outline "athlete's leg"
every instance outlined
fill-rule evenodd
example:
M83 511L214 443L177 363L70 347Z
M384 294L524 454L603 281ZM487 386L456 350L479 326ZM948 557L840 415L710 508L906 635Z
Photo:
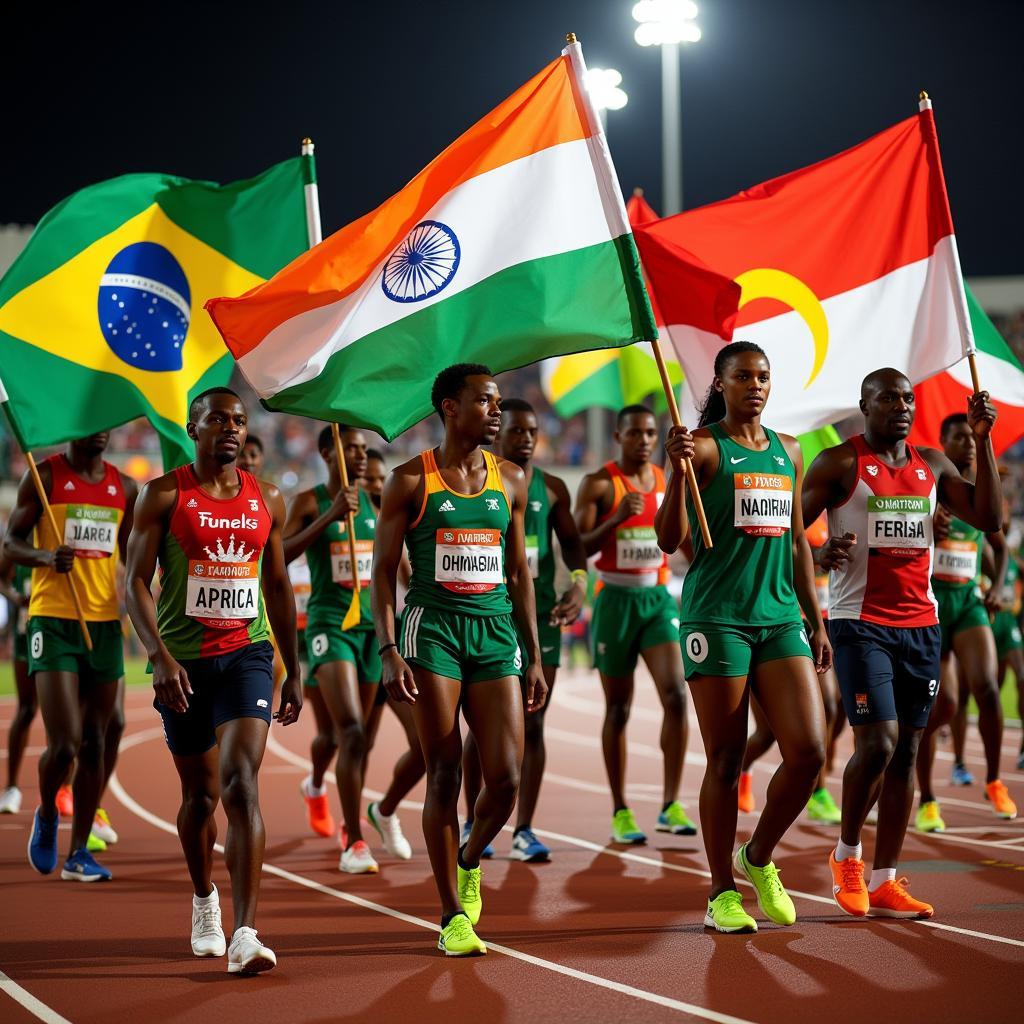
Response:
M554 665L542 665L548 690L544 706L538 711L524 715L524 749L515 830L530 827L536 808L546 763L546 750L544 740L544 716L550 704L558 667Z
M46 731L47 745L38 763L41 817L51 821L57 812L55 802L58 789L65 783L82 742L82 712L79 700L79 683L77 674L65 671L53 672L36 672L34 676L40 710Z
M950 722L950 729L952 736L955 764L964 764L967 726L967 713L969 693L964 673L958 671L958 687L957 706Z
M27 661L17 658L13 663L13 672L16 690L17 706L11 722L8 739L7 787L17 787L21 765L28 740L32 722L36 714L38 705L34 680L29 674Z
M742 766L742 772L749 772L753 764L769 750L775 742L774 734L755 694L751 694L750 709L754 719L755 728L753 733L748 736Z
M1024 719L1024 649L1014 648L1007 653L1007 661L1014 674L1018 703L1018 719ZM1024 756L1024 729L1021 731L1021 752Z
M212 882L213 852L217 834L215 812L220 792L218 760L219 750L214 745L206 753L190 756L172 756L180 780L182 801L177 816L177 830L195 895L201 898L209 896L213 891Z
M922 804L934 801L933 774L937 734L939 729L953 720L957 712L958 702L959 675L957 659L948 655L942 658L940 673L940 686L924 733L920 740L917 753L917 774Z
M388 700L388 704L399 720L406 735L408 748L395 763L391 782L379 805L381 814L389 817L396 813L400 802L422 778L425 772L425 767L416 731L413 709L407 704Z
M117 682L117 692L105 733L104 742L104 757L102 782L99 796L101 800L117 762L120 744L125 728L125 713L124 709L125 693L125 677L121 676Z
M85 847L92 828L102 788L105 783L105 738L109 722L116 706L119 688L117 680L79 685L81 701L81 741L77 756L77 767L73 783L74 809L70 851Z
M338 660L320 665L317 676L322 695L334 725L338 744L338 754L336 762L336 778L347 839L347 847L363 839L360 824L361 797L363 785L363 766L366 740L363 724L363 710L355 662Z
M823 762L816 784L816 788L822 789L827 787L827 778L830 768L836 733L835 727L837 719L842 719L838 682L834 669L830 669L824 673L816 674L822 699L825 721L826 759L829 767Z
M825 769L827 774L831 774L833 770L834 760L838 740L846 726L846 717L843 712L841 700L837 704L837 709L836 716L829 739L826 764ZM836 676L836 684L838 687L838 676Z
M364 786L367 773L370 754L377 736L383 710L383 705L378 703L376 699L380 683L359 682L359 696L361 708L365 743L361 769L361 777ZM362 795L360 791L360 801Z
M641 655L653 677L663 711L660 744L663 755L663 805L667 805L678 800L688 738L687 701L683 664L678 641L654 645L642 651Z
M986 783L990 783L1000 778L1000 756L1003 733L1003 716L997 679L997 659L994 638L990 626L984 625L964 630L953 637L953 646L967 685L978 707L978 728L981 735L986 761Z
M900 722L893 753L886 768L882 787L878 802L878 822L873 867L877 869L897 867L912 808L914 791L914 764L923 730ZM844 842L846 841L844 813Z
M627 757L626 748L626 728L630 713L634 687L634 677L632 673L625 676L611 676L599 672L605 699L606 709L602 729L602 750L612 798L614 813L628 806L624 792Z
M325 774L338 750L338 746L334 733L334 726L318 685L303 687L304 702L312 708L317 733L311 743L311 760L312 766L311 781L314 788L319 790L323 787Z
M859 846L862 829L869 810L878 798L885 771L896 749L899 730L898 723L893 720L853 726L854 752L846 766L843 778L841 840L847 847Z
M482 774L477 744L471 728L466 734L463 742L462 767L463 790L466 810L465 820L469 823L473 821L476 803L479 797L482 786Z

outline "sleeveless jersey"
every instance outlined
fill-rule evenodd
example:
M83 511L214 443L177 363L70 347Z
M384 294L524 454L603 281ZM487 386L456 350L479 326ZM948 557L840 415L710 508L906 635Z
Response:
M52 480L49 497L59 535L54 537L48 518L43 514L36 528L37 545L52 550L62 543L75 550L76 560L73 575L86 620L95 622L119 620L119 605L117 589L118 535L126 507L126 499L119 472L113 464L104 461L104 476L98 484L90 482L77 475L63 453L48 458L45 462L51 468ZM28 615L70 619L77 619L77 615L67 580L51 568L35 568L32 572L32 592Z
M528 487L527 502L524 518L524 527L527 557L534 583L537 614L539 619L546 619L556 602L554 585L555 567L554 551L551 543L552 529L550 518L551 507L543 472L534 466Z
M506 585L505 566L506 535L511 521L511 504L504 487L496 457L490 452L482 451L488 473L483 488L475 494L467 495L449 489L440 475L432 449L421 454L424 476L424 494L420 513L407 532L406 541L412 572L406 605L462 614L484 616L510 613L512 608Z
M828 514L830 537L840 537L849 532L858 537L844 570L830 573L830 618L859 620L890 627L919 627L937 624L937 605L931 586L933 554L932 518L936 500L936 482L931 469L914 446L907 444L907 466L896 468L886 465L867 444L862 434L851 439L857 454L857 475L850 495Z
M655 482L651 492L641 492L631 483L615 462L607 462L604 467L613 483L613 499L610 511L598 520L599 525L611 518L626 494L631 492L643 494L645 506L640 514L629 517L617 526L613 534L606 536L595 565L602 584L624 587L647 587L666 584L670 577L667 557L658 545L653 522L665 495L665 477L660 467L652 464Z
M308 605L311 589L311 576L309 566L304 554L289 563L288 568L288 574L292 586L296 607L296 629L301 632L307 628L308 618Z
M1022 606L1020 570L1015 555L1011 552L1009 557L1000 600L1003 609L1019 616Z
M320 626L340 626L351 604L353 594L350 549L346 521L333 521L307 549L311 588L308 607L308 619ZM352 631L372 631L374 626L371 604L370 584L377 512L366 492L359 490L359 507L354 516L355 524L357 567L360 583L360 623ZM333 500L324 484L314 488L318 517L330 508Z
M760 453L737 444L718 422L709 426L719 452L719 469L700 493L715 547L705 548L699 529L692 528L694 559L685 577L681 600L683 617L687 622L727 623L740 626L762 626L801 621L801 614L793 584L793 554L791 530L796 468L775 431L764 429L770 445ZM697 523L691 500L687 494L687 510L690 523Z
M936 541L935 545L932 583L937 588L954 589L976 586L980 582L984 532L953 516L949 525L949 533L945 539Z
M203 490L190 464L174 470L179 493L159 555L162 588L157 607L158 627L163 641L174 659L212 658L270 638L260 583L262 554L272 527L272 517L265 505L257 480L248 472L237 470L240 487L237 497L219 500Z

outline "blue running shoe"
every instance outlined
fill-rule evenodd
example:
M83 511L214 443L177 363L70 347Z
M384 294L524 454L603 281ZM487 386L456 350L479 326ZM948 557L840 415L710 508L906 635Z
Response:
M66 861L61 873L61 879L87 882L108 881L112 879L112 873L96 861L86 848L80 846Z
M51 821L42 820L38 807L34 816L27 850L30 864L39 873L45 875L52 873L57 865L57 838L60 815L56 813Z
M956 786L968 786L973 784L975 780L972 774L963 763L955 763L952 769L951 776L951 783Z
M463 825L460 837L460 849L468 842L472 827L473 821L468 819ZM491 844L487 844L484 849L481 855L482 859L489 859L494 857L494 849Z
M547 862L550 858L550 850L535 835L529 827L518 830L514 837L510 857L515 860L531 863Z

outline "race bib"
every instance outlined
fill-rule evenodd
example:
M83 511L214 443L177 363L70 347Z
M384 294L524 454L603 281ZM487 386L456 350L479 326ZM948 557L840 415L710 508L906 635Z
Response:
M663 563L664 555L657 542L654 526L620 527L616 532L616 568L620 571L650 571L660 569Z
M538 536L525 536L526 556L531 578L537 579L539 575L539 547Z
M868 501L868 544L870 552L903 557L913 556L931 546L933 537L930 498L922 496L869 496Z
M767 537L780 537L790 530L792 521L793 480L787 475L767 473L734 473L734 526L750 536Z
M501 546L501 531L494 529L475 529L441 528L436 531L435 550L435 581L448 590L457 593L484 593L492 590L504 582Z
M74 549L77 556L88 558L110 558L116 549L117 541L119 511L113 508L80 504L67 506L64 533L64 544Z
M348 540L331 542L331 559L332 579L336 584L353 589L350 549ZM371 579L373 552L373 540L357 540L355 540L358 576L361 587L368 587Z
M936 544L933 577L940 581L953 584L964 584L972 582L977 574L977 564L978 546L975 542L946 539Z
M236 628L257 617L259 606L259 585L258 562L237 563L190 560L186 594L186 616L200 620L212 628Z

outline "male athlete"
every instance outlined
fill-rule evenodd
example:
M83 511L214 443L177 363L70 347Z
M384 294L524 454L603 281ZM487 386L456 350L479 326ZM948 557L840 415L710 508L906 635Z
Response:
M864 433L818 455L805 477L803 495L804 520L811 523L827 508L830 538L819 552L818 564L831 570L829 608L830 635L844 707L854 735L855 751L844 772L841 838L830 858L834 897L841 910L854 916L931 917L933 906L912 897L895 875L913 800L913 766L919 742L938 689L941 641L937 604L930 584L933 566L933 515L938 500L956 516L984 531L998 530L1002 503L999 480L990 444L981 443L976 482L966 481L942 451L915 448L906 442L914 420L914 389L904 374L888 367L871 372L862 382L860 407L865 419ZM977 441L985 443L997 414L983 391L969 401L968 422ZM866 888L860 834L869 809L877 797L879 806L873 870Z
M542 666L548 690L544 708L525 718L525 746L515 828L510 857L523 862L543 862L550 859L550 849L535 836L531 827L545 767L544 718L550 702L561 653L561 628L577 620L586 597L587 581L586 556L571 509L571 500L564 481L532 465L539 429L534 408L524 400L511 398L501 401L502 429L499 438L499 454L522 469L527 479L527 504L524 520L527 556L534 585ZM463 832L463 841L468 838L480 785L480 771L475 740L470 732L464 752L464 775L468 815ZM571 572L572 585L559 599L555 591L555 557L551 532L558 536L564 562Z
M7 787L0 792L0 814L18 814L22 804L22 793L18 785L21 765L31 726L38 708L35 685L28 671L27 614L31 589L31 570L24 566L16 565L6 556L0 556L0 591L8 600L12 615L11 631L13 635L12 668L15 686L17 704L9 729L7 751Z
M236 460L237 468L259 478L262 477L265 461L264 445L260 437L254 434L249 434Z
M39 762L40 806L35 815L28 851L30 864L41 874L50 874L57 864L57 792L77 759L73 787L74 801L69 853L60 878L88 882L109 880L112 874L92 857L88 847L108 769L112 770L123 727L123 638L117 589L117 557L124 558L137 492L136 483L102 458L110 439L106 431L70 443L67 452L49 457L38 468L58 528L56 537L28 472L19 485L17 503L10 519L3 550L15 563L33 568L28 626L28 672L33 675L47 736L47 748ZM86 648L68 580L75 583L92 641L92 651Z
M196 956L221 956L225 951L218 892L211 879L216 826L214 812L219 798L229 821L224 851L231 882L235 926L228 953L228 972L249 974L270 970L277 963L274 953L260 942L254 927L266 834L258 800L258 776L271 721L273 651L269 639L268 614L287 670L276 718L283 726L296 721L302 704L295 644L295 607L280 539L286 511L279 490L238 469L235 462L246 439L248 418L240 397L225 387L205 390L191 402L187 430L196 447L195 461L148 483L141 494L129 546L126 584L129 614L152 664L155 701L181 785L182 801L176 824L193 887L192 948ZM155 606L150 587L158 560L161 568L161 594Z
M694 835L697 829L678 800L688 735L684 673L678 638L679 610L666 586L669 576L667 557L658 546L653 521L666 492L663 470L649 461L659 439L653 411L638 404L620 410L614 437L620 448L619 459L584 477L579 489L575 516L587 555L600 554L596 564L601 587L595 600L592 628L595 666L599 671L607 707L602 732L602 748L613 801L612 841L639 845L647 840L625 798L626 732L634 690L634 675L638 657L642 657L653 677L663 711L660 745L664 756L663 803L655 829L673 834Z
M432 404L445 425L444 443L397 468L386 483L378 525L373 574L374 610L388 696L412 704L428 777L423 817L424 835L443 910L438 948L452 957L487 952L474 930L482 909L480 860L483 850L508 820L515 800L523 751L523 697L519 677L525 672L526 710L535 712L543 706L546 692L538 638L534 596L523 531L527 494L526 476L519 467L480 449L495 442L501 426L500 393L488 367L478 364L457 364L440 372L432 385ZM484 781L469 839L460 849L457 809L462 748L458 719L460 704L478 744ZM396 582L404 544L413 570L398 646L395 624Z

